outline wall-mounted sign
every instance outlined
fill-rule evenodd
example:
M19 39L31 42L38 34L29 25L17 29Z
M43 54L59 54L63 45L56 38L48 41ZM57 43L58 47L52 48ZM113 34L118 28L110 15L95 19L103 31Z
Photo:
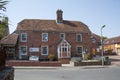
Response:
M39 52L39 48L29 48L29 51L32 52Z

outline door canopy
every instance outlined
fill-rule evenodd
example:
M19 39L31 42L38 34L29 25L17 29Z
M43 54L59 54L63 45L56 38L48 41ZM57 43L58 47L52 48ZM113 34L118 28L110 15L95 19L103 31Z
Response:
M63 39L58 46L58 58L70 58L71 56L71 45L64 39Z

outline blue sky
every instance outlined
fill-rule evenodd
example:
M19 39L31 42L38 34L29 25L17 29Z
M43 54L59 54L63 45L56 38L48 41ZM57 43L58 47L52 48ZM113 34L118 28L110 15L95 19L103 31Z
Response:
M10 0L10 3L6 5L7 11L5 14L6 15L9 17L10 30L11 34L16 28L17 24L18 23L22 20L27 18L28 19L56 19L56 13L57 9L62 9L63 11L63 19L66 20L81 21L87 25L89 25L88 26L92 32L97 34L100 35L100 30L101 26L106 25L106 26L103 30L103 35L110 38L111 37L120 36L120 29L119 31L120 23L120 0Z

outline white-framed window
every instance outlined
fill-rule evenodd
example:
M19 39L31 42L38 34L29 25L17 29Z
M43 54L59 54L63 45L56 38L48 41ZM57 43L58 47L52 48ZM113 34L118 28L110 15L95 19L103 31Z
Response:
M43 46L42 45L41 50L42 55L48 55L48 46Z
M62 52L67 52L68 50L67 46L63 46L62 48Z
M21 42L27 42L27 33L21 33L21 37L20 38Z
M91 40L94 44L96 41L95 37L91 36Z
M95 43L96 41L96 39L94 38L92 38L92 42Z
M25 46L20 46L19 49L20 53L24 55L28 54L27 53L27 47Z
M42 40L43 42L47 42L48 40L48 33L42 33Z
M76 34L76 41L78 42L82 42L82 34Z
M65 35L66 37L65 33L60 33L60 39L65 39Z
M83 50L83 47L82 46L78 46L76 47L76 51L78 54L82 54Z

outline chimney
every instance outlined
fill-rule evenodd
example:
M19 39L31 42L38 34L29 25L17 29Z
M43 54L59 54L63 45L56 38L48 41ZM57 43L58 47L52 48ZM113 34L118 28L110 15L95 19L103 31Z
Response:
M62 23L63 21L62 15L63 11L59 9L58 9L56 13L57 13L57 23Z

